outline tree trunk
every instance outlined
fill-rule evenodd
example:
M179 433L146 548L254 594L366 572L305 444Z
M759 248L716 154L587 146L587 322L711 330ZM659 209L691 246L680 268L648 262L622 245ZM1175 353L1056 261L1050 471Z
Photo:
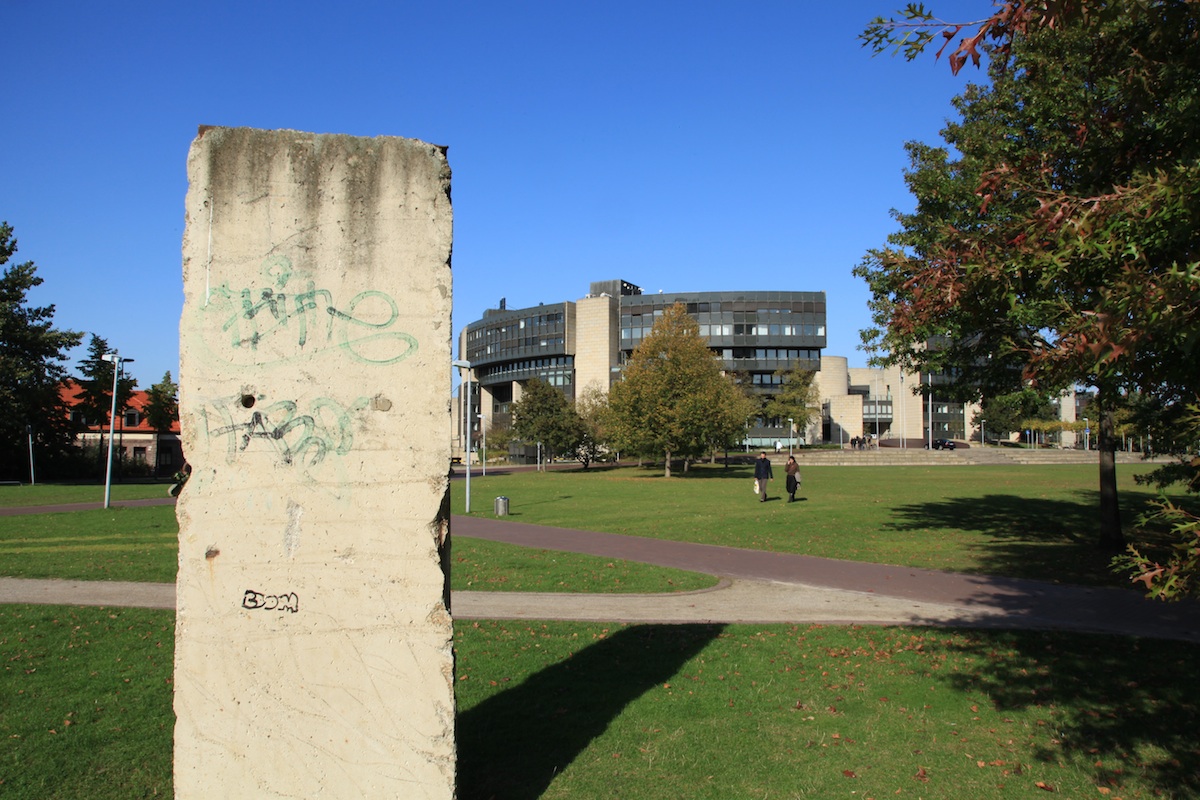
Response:
M1112 398L1109 390L1103 387L1097 387L1097 402L1099 413L1098 438L1100 508L1100 523L1099 527L1101 547L1116 552L1124 549L1125 541L1122 533L1117 486L1114 429L1114 412Z
M670 450L666 450L665 455L665 471L664 476L669 478L671 475L671 455L672 455Z

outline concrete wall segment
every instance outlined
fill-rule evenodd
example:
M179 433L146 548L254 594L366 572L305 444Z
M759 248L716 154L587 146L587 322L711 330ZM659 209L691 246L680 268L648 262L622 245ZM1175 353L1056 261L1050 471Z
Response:
M182 438L193 473L178 506L180 537L177 622L175 783L177 797L284 796L450 798L454 790L452 631L442 548L448 544L447 481L451 343L451 210L445 149L413 140L210 127L191 145L183 257L185 303L181 321L180 401Z

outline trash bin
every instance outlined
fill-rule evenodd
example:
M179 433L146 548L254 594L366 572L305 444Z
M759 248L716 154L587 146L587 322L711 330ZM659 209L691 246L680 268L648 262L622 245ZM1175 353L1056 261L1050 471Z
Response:
M509 498L505 496L497 496L494 501L494 516L507 516L509 511Z

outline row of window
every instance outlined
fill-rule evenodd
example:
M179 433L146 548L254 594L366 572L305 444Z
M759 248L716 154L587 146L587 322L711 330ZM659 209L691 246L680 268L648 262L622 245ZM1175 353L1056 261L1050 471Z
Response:
M142 418L139 412L135 410L126 410L123 415L123 425L130 428L138 426ZM73 425L80 427L86 427L94 423L89 422L79 410L72 410L70 413L70 419Z
M742 312L766 314L791 313L826 313L826 305L825 301L777 301L740 300L734 301L685 302L687 314L692 315L700 313L725 312ZM635 300L623 300L622 305L631 309L650 305L650 303L640 303ZM649 309L643 313L650 313ZM654 312L661 313L661 309Z
M826 336L826 325L820 324L700 324L700 335L705 338L724 336L757 336L822 337ZM621 338L623 342L640 340L650 334L653 326L642 326L640 327L621 327Z
M514 350L520 348L530 348L562 346L565 341L564 336L543 336L541 337L525 337L520 339L504 341L494 344L490 343L480 348L470 351L477 354L481 353L489 355Z
M501 325L495 326L489 326L485 325L468 331L467 337L469 341L487 338L511 338L519 335L524 331L536 328L551 327L557 329L564 323L564 312L551 312L509 321Z
M724 348L718 351L725 361L744 359L762 361L780 361L788 363L799 360L819 361L821 350L814 348Z
M536 358L525 359L481 368L479 372L481 381L510 375L536 373L540 376L544 374L564 374L569 376L573 370L573 359L566 356L556 356L556 357ZM571 385L569 380L565 383L559 382L552 385Z

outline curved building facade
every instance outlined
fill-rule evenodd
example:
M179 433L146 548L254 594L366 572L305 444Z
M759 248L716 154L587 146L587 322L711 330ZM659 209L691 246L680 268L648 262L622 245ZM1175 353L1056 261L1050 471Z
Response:
M464 328L458 350L472 366L473 394L471 408L485 417L485 426L506 425L511 421L511 403L520 399L522 385L534 376L561 389L570 400L590 385L606 392L620 375L623 365L665 309L679 303L698 324L702 335L727 372L735 373L764 399L779 390L777 371L798 363L803 369L819 370L826 341L826 298L824 292L740 291L643 294L639 287L621 279L591 283L589 293L579 300L510 310L504 301ZM748 434L747 447L769 446L788 437L787 422L760 418ZM479 420L469 427L478 435Z

